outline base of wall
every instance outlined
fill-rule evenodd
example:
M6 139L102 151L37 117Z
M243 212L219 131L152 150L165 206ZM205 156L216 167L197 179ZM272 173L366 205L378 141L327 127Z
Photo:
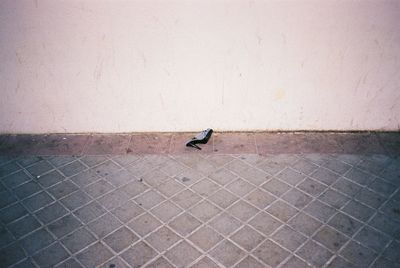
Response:
M400 132L314 132L215 132L207 144L201 145L202 151L186 147L185 143L196 133L131 133L109 134L44 134L40 135L24 134L12 134L0 135L0 155L7 156L32 155L79 155L86 154L93 155L116 154L169 154L192 153L241 154L263 154L300 153L383 154L400 155Z

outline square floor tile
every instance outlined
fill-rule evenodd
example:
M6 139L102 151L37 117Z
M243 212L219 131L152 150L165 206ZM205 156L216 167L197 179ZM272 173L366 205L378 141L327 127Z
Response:
M358 221L342 213L337 213L334 217L329 220L328 225L329 225L349 236L352 236L357 230L361 228L362 224Z
M2 191L0 197L0 208L3 208L17 201L17 199L14 195L14 194L8 191Z
M230 182L231 182L238 177L236 175L230 171L224 168L222 168L208 175L208 177L215 181L217 183L221 185L225 185Z
M338 192L331 189L329 189L323 193L320 197L318 197L319 200L324 202L328 204L337 209L339 209L346 203L351 199Z
M207 257L203 257L202 259L192 266L190 267L193 268L218 268L221 266L219 266L213 261L209 258Z
M77 174L86 169L88 168L79 161L74 161L69 164L64 166L60 168L59 169L64 176L69 177Z
M61 203L70 210L72 211L78 208L83 206L92 201L91 197L84 192L80 190L79 190L77 191L76 191L70 195L60 200Z
M149 188L144 183L138 180L134 180L124 185L121 189L131 198L135 197L140 194L146 191Z
M40 210L39 210L35 213L39 220L45 224L47 224L67 214L68 212L64 207L59 204L61 203L56 202Z
M65 249L57 242L38 253L33 256L33 258L37 264L41 267L52 267L56 264L68 258L69 255Z
M133 175L133 174L126 170L121 170L105 177L104 178L104 179L115 187L119 187L128 183L134 180L135 180L139 179Z
M191 207L197 203L202 199L200 196L193 192L189 190L185 190L175 195L171 200L182 208L185 209L187 209Z
M78 159L79 157L67 155L56 155L47 159L48 163L49 162L57 168L65 165Z
M378 178L377 177L369 186L368 184L368 188L369 188L382 195L386 197L387 197L393 193L395 191L396 187L396 186L388 182L386 182Z
M288 222L289 225L296 230L308 236L312 235L322 224L322 223L302 212L300 212Z
M354 268L359 267L349 262L338 256L331 261L327 267L330 268ZM383 267L385 267L384 265Z
M194 243L195 245L199 247L205 251L207 251L210 249L220 241L224 238L223 237L215 231L209 227L207 226L203 226L195 232L191 235L190 235L188 239Z
M96 238L85 228L81 228L68 235L60 241L62 242L62 243L71 253L75 253L79 251L96 241Z
M376 258L377 254L373 251L353 241L351 241L351 242L347 244L340 254L342 256L346 259L357 265L361 267L368 267L369 264Z
M231 267L242 258L244 257L246 253L232 243L227 240L224 240L216 246L213 250L211 250L209 254L215 259L226 267Z
M117 268L129 268L129 266L124 262L122 258L118 257L115 257L107 261L101 266L99 267L104 268L108 268L112 267Z
M318 166L307 160L303 159L300 159L290 166L292 167L292 168L304 174L308 175L310 174L318 168Z
M141 159L139 160L134 162L126 166L126 169L136 177L138 178L142 178L146 181L144 178L145 175L152 172L155 168L151 161L149 161L145 159ZM162 176L166 176L166 175L160 172L158 172L164 175Z
M158 206L153 208L151 211L155 216L163 222L167 222L168 221L182 212L182 210L170 201L166 201Z
M178 233L183 236L186 236L194 230L201 225L201 222L192 216L188 213L184 212L186 213L182 214L169 223L169 226Z
M267 213L263 212L261 212L255 217L251 220L249 221L249 225L250 225L265 235L269 235L275 231L276 229L282 225L282 223Z
M113 231L119 228L121 225L120 221L112 214L111 213L107 213L102 216L94 221L88 224L89 229L99 237L100 239L107 235Z
M1 210L0 213L0 219L3 223L7 224L28 214L28 212L23 206L18 203L15 204Z
M364 226L361 230L362 231L358 232L354 239L359 242L363 245L368 247L374 250L379 253L379 252L383 250L388 243L389 243L390 239L388 236L369 227L368 226Z
M355 196L361 189L362 187L344 178L340 178L340 179L335 182L331 187L338 191L351 197Z
M330 259L333 254L330 251L314 242L310 240L310 241L306 242L297 252L298 255L303 258L307 260L312 264L317 267L321 267Z
M270 179L270 174L268 174L264 172L263 171L248 165L239 160L235 160L227 164L225 167L231 171L232 171L237 174L242 178L258 186L260 185L269 179Z
M380 207L386 200L386 198L372 191L367 188L363 188L355 197L356 200L361 202L367 205L376 209Z
M345 177L350 180L354 182L364 186L369 184L374 178L371 174L365 172L357 168L352 168L350 171L345 174Z
M294 188L293 188L282 196L282 200L283 199L295 207L299 209L301 209L303 208L312 201L312 197Z
M257 189L247 195L244 199L253 205L260 209L263 209L269 205L274 201L277 199L270 194L265 191L258 189Z
M87 223L93 220L106 213L106 211L100 204L95 201L92 202L77 210L74 213L79 219L85 223Z
M298 210L295 208L284 202L280 200L277 200L277 201L267 208L266 211L277 218L284 222L286 222L296 214L298 213Z
M226 236L227 236L236 230L241 226L241 223L233 217L226 213L221 213L221 214L217 216L212 220L208 224L220 233Z
M172 159L168 159L160 168L160 171L166 174L171 177L177 176L178 175L186 170L187 168L185 167L180 163Z
M127 228L125 227L121 227L121 228L110 234L103 239L106 244L111 247L114 251L118 253L122 251L124 249L131 245L138 240L138 237Z
M18 263L17 265L13 266L13 268L35 268L35 266L32 261L31 259L26 259L23 261ZM75 266L78 268L79 268L79 266ZM57 265L56 267L58 267Z
M202 201L190 209L189 212L197 218L204 222L208 221L209 220L219 213L221 210L207 201Z
M148 185L153 186L151 187L156 187L162 183L166 182L167 181L172 179L164 173L156 169L157 170L147 170L149 171L139 177ZM154 168L152 164L150 163L147 164L151 166L145 168L148 169ZM146 162L144 161L143 161L141 162Z
M19 243L14 243L0 250L0 252L1 259L0 264L4 267L8 267L24 259L25 258L25 254L23 250L18 244Z
M17 161L21 166L26 167L27 167L44 159L40 156L24 156L19 158L18 159Z
M250 267L255 268L262 268L265 266L262 264L254 258L250 256L248 256L236 265L235 268L246 268Z
M340 176L337 174L325 168L321 167L318 169L310 175L311 177L320 182L327 185L331 185L336 181L337 181Z
M100 177L105 177L107 176L115 173L121 169L120 166L109 160L105 162L92 168L96 174Z
M281 263L289 256L289 252L270 240L267 240L264 242L255 249L253 253L254 255L265 263L269 265L274 267L279 265Z
M290 268L294 267L299 268L308 268L312 267L310 266L302 260L299 258L295 256L293 256L286 262L280 267L285 268Z
M400 249L400 243L397 241L395 240L390 243L390 244L385 250L382 256L388 259L397 263L400 263L400 257L398 253Z
M86 170L70 178L70 180L77 184L78 186L83 187L93 182L98 180L100 178L96 172L95 170L89 169L90 170Z
M29 182L23 184L14 189L14 192L19 199L24 199L28 197L41 191L42 189L37 182L33 181L29 181Z
M54 200L47 192L43 191L42 191L24 200L23 203L28 209L31 212L37 211L37 210L42 208L48 205L53 202L54 202Z
M150 209L155 206L159 204L165 200L165 198L161 195L152 189L135 198L135 201L142 207L146 209Z
M132 229L138 234L142 236L142 237L153 231L161 225L161 222L154 217L147 213L144 214L130 221L127 225Z
M27 175L24 171L22 171L22 170L12 174L5 177L1 180L6 187L10 188L14 188L18 186L31 180L31 177Z
M188 169L174 177L175 180L177 180L183 184L184 184L187 186L193 185L195 183L202 179L204 176L202 173L196 170L192 169Z
M262 188L273 194L277 196L280 196L286 192L290 189L291 189L291 186L277 179L273 178L262 185Z
M146 241L161 253L177 242L182 239L179 236L169 228L167 227L162 227L155 232L150 235L146 238Z
M163 194L168 197L170 197L182 190L184 187L173 179L169 179L171 180L168 180L158 186L157 185L157 190L161 192Z
M57 184L48 189L48 192L52 195L57 199L59 199L65 196L70 194L79 189L78 187L69 180L65 180L60 183Z
M208 200L212 202L218 206L224 208L224 209L228 207L236 201L238 200L238 197L229 192L224 189L221 189L208 198Z
M315 200L309 204L304 210L307 213L313 216L319 220L323 222L327 222L337 211L333 208L317 200Z
M360 220L361 221L367 221L375 212L376 211L356 201L352 200L345 206L345 207L341 209L344 212Z
M312 179L308 178L307 178L302 182L297 186L297 187L310 195L315 197L321 194L327 187L324 185Z
M245 222L247 221L260 211L259 210L253 206L248 203L244 201L240 200L228 208L227 211L228 212L232 215L241 220Z
M250 184L242 179L238 178L240 179L238 179L226 186L226 190L227 189L235 194L239 196L243 196L245 195L254 189L256 188Z
M99 242L97 242L77 255L77 259L84 265L87 267L94 267L101 264L102 263L113 257L113 255L109 249Z
M306 176L292 169L288 168L287 168L283 170L283 171L276 175L276 177L289 184L293 186L299 184L297 183L301 182L305 177Z
M377 213L369 222L368 224L373 227L382 232L399 240L400 238L400 227L398 223L398 222L392 220L392 218L388 217L384 214L380 213Z
M325 246L332 251L336 252L337 251L347 242L349 238L344 235L343 234L328 226L325 226L315 234L313 238L316 242L317 241Z
M128 201L123 205L117 208L113 211L112 212L119 220L125 223L136 217L141 214L144 213L144 210L134 202L132 201Z
M136 244L121 254L121 257L128 263L133 263L138 267L140 267L154 258L157 254L150 246L145 243L141 241Z
M267 156L265 160L266 161L260 162L262 163L257 164L257 167L263 170L269 174L274 175L281 171L285 168L287 163L279 161L281 160L276 158L272 156Z
M167 268L171 268L175 267L173 266L163 257L159 257L159 258L152 262L147 266L145 267L150 268L156 268L160 267Z
M305 242L307 238L303 235L289 227L289 226L285 225L273 234L271 238L274 241L285 248L291 250L289 251L294 251Z
M208 179L204 179L191 186L191 189L196 193L200 195L200 196L207 197L211 195L215 192L220 188L220 186Z
M253 229L246 225L230 237L232 238L231 239L242 247L249 252L261 243L265 238L265 237Z
M30 215L28 215L24 217L19 219L20 220L15 221L7 226L9 231L13 234L15 238L19 238L41 227L40 223L33 217ZM7 231L4 230L0 231L2 234L7 233L5 232ZM9 239L5 238L6 242Z
M78 220L76 217L71 214L69 214L65 216L49 225L48 224L48 228L56 237L60 238L70 233L78 228L82 225Z
M96 198L107 193L108 192L114 189L114 187L109 183L103 179L101 179L85 187L85 192L89 194L92 198Z
M33 254L51 244L54 240L54 239L51 235L46 229L42 228L25 237L20 241L20 245L25 249L28 254Z
M382 206L381 211L387 215L390 218L394 220L399 222L400 220L400 201L390 200Z
M325 167L341 175L343 174L351 168L351 166L350 165L336 159L329 159L331 160L327 160L323 165Z
M105 156L101 155L85 155L79 160L85 164L90 167L96 166L97 165L109 159Z
M109 210L112 210L125 204L130 198L123 190L124 189L119 188L104 195L97 199L98 203L99 203L105 208Z
M45 160L41 160L43 161L38 162L31 166L25 169L32 175L32 176L36 178L39 176L43 175L43 174L48 172L53 169L54 169L52 165L51 165Z
M176 245L171 249L166 252L165 255L169 260L178 267L186 267L201 255L202 254L187 242L185 241L181 241L180 243Z

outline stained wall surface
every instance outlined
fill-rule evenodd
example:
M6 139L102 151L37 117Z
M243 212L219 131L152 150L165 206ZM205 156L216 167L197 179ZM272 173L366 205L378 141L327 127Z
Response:
M219 130L400 130L400 1L378 0L374 1L328 0L269 1L177 0L168 1L76 0L5 0L0 2L0 133L169 131L195 131L209 127Z

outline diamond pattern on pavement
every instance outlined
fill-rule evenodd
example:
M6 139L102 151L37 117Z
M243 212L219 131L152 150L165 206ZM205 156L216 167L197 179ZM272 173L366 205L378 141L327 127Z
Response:
M9 267L196 267L400 267L400 176L400 158L387 155L313 154L278 154L272 155L244 154L101 155L63 156L29 156L4 158L0 163L0 267Z

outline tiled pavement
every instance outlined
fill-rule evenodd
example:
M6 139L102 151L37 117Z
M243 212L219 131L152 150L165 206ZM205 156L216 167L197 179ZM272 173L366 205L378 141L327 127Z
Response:
M0 267L267 267L400 267L400 159L395 150L399 140L393 139L391 145L386 141L375 144L364 144L356 139L351 141L345 140L341 144L353 145L353 151L346 153L304 151L298 148L326 148L331 145L306 145L296 141L286 148L276 146L273 150L287 150L286 155L279 152L261 153L256 143L256 152L250 151L249 133L239 137L214 140L211 148L202 153L170 152L174 146L171 137L167 146L162 142L151 150L161 150L160 154L137 154L142 145L132 143L132 139L124 144L114 137L112 145L85 143L82 153L73 157L71 149L81 147L78 143L74 145L47 147L35 145L36 155L16 150L25 148L14 142L14 155L4 145L12 143L2 141L6 154L0 157ZM115 148L132 148L123 155ZM54 155L55 148L65 155ZM59 139L54 145L64 141ZM236 148L236 144L245 144Z

